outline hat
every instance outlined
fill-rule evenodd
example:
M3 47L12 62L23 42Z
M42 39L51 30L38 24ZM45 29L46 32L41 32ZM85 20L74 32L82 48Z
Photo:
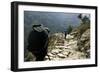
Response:
M42 24L33 24L32 29L33 27L33 30L40 32L44 31L45 29L44 30L45 26L44 28Z
M42 25L40 24L34 24L32 25L33 29L34 27L38 27Z

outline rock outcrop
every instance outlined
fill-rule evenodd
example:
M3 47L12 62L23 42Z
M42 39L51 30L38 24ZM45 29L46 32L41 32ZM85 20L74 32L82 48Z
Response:
M79 39L77 44L78 46L78 50L84 52L85 53L87 58L91 57L90 56L90 29L87 29L82 35L80 39L80 41Z

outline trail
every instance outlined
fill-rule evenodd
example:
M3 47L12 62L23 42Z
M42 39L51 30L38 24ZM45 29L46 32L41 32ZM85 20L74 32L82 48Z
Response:
M74 38L70 38L74 36L69 35L65 38L67 39L63 39L64 41L64 45L55 45L55 48L54 48L48 52L47 56L45 58L46 61L51 60L73 60L80 59L84 59L85 57L84 53L77 51L76 52L77 46L77 40L75 40ZM59 44L61 44L60 42ZM68 36L69 36L69 37L68 38ZM58 44L58 43L57 42L57 44Z

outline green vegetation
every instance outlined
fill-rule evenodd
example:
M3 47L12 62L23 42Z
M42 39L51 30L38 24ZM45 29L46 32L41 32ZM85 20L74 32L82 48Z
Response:
M90 19L86 16L85 15L82 19L82 15L81 13L78 17L81 21L80 25L75 29L72 31L77 33L73 35L75 36L73 37L78 37L76 38L80 39L82 34L88 29L90 29Z
M86 15L82 20L82 24L90 24L90 20Z
M83 24L79 26L77 30L78 33L77 34L76 33L77 37L81 37L81 36L86 30L90 28L90 25Z
M67 29L67 33L70 34L73 29L72 25L69 25Z
M90 24L90 20L89 17L86 16L82 17L82 14L79 14L78 17L81 21L81 24Z

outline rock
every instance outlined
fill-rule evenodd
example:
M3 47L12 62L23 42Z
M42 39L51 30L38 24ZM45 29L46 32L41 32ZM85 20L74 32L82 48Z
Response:
M50 52L53 54L55 54L59 53L59 49L54 49Z
M69 34L66 36L66 39L73 39L75 37Z
M82 35L80 39L79 39L77 44L78 48L78 50L87 54L87 52L90 48L90 29L87 29Z
M50 56L49 59L52 60L55 58Z
M84 46L85 49L89 49L90 47L90 41L87 41Z
M60 38L62 39L58 39L56 43L56 45L64 45L64 39Z
M68 42L70 43L66 45L68 49L71 49L76 50L78 48L77 45L77 41L75 40L71 41Z
M48 56L45 56L45 58L48 58Z
M61 58L57 57L55 58L51 59L53 60L56 61L63 60Z
M65 58L66 56L62 54L56 54L61 58Z
M87 29L82 35L80 40L83 41L90 39L90 29Z
M77 42L76 40L71 40L70 42L69 40L69 45L73 45L78 43Z
M45 60L48 61L49 59L49 57L47 56L45 56Z
M66 51L62 53L64 54L62 55L66 55L66 57L69 53L70 52Z
M86 58L84 57L84 53L74 51L74 52L69 55L69 58L72 58L73 60L78 59Z
M74 35L78 33L77 31L74 31L70 33L70 35Z
M52 53L48 53L48 56L53 56L53 54Z

